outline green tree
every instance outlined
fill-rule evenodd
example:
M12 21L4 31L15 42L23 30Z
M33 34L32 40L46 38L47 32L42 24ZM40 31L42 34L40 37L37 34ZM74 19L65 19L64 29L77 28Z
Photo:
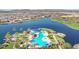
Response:
M5 35L6 40L9 41L11 36L10 33L11 32L7 32Z
M13 36L14 36L14 38L18 39L18 37L19 33L17 32L15 32Z
M72 47L73 46L69 43L65 43L64 45L66 49L71 49Z

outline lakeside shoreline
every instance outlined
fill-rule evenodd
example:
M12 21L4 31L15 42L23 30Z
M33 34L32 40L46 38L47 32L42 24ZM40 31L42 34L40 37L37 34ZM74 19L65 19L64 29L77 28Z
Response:
M59 19L57 18L53 18L49 17L51 20L61 23L69 27L70 28L77 30L79 30L79 24L67 22ZM14 23L10 23L0 24L1 25L13 24L24 23L22 22L34 21L40 19L40 18L36 19L35 20L33 19L24 20ZM41 16L41 18L42 18L42 17ZM48 18L48 17L47 16L47 18Z
M69 27L70 28L77 30L79 30L79 24L71 23L64 21L60 20L56 18L52 18L52 20L63 24Z

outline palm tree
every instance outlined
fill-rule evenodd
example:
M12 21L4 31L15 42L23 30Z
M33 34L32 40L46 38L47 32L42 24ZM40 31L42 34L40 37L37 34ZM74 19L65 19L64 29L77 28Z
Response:
M20 48L19 44L20 43L16 42L15 41L14 48Z
M58 41L54 34L53 33L53 37L58 46L59 49L62 49L62 47L60 46Z
M8 41L9 41L11 36L10 33L11 32L7 32L5 36L7 42Z
M23 31L23 35L26 36L27 34L27 32L25 31Z
M17 32L15 32L13 36L14 36L15 39L18 39L19 33Z
M24 38L24 35L20 35L18 39L21 40L25 39Z

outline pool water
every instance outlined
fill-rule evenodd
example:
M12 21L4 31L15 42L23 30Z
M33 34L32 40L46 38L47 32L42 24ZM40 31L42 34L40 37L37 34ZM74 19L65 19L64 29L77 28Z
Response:
M44 37L44 33L40 31L38 35L38 37L34 38L33 37L32 43L36 44L34 45L43 46L47 46L48 44L48 42L42 40Z

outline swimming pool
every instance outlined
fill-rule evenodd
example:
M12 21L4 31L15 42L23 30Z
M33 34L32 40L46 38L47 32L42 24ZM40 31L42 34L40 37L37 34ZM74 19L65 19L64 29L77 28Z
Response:
M31 42L35 44L35 45L42 46L47 46L48 44L48 42L46 41L41 40L45 37L43 32L40 31L38 35L38 37L33 38Z

